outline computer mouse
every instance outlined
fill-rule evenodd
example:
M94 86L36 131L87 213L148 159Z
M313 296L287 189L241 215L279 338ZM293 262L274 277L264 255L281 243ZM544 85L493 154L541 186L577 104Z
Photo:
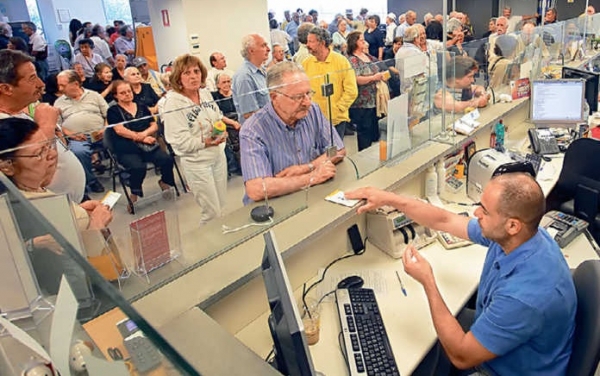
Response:
M364 281L360 276L354 275L355 276L350 276L345 278L338 283L337 288L340 289L362 288Z

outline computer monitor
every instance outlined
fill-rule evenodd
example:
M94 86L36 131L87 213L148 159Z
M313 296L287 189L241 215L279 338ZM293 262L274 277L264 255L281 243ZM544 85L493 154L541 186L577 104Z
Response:
M600 80L600 74L592 72L574 68L564 66L562 69L562 78L569 79L585 79L585 98L589 106L589 114L598 111L598 99Z
M537 125L545 125L555 127L573 127L584 121L584 104L585 80L579 79L557 79L555 80L537 80L533 81L531 89L531 121Z
M262 273L271 312L268 321L269 326L274 343L275 360L274 365L282 374L293 376L316 376L309 350L301 318L297 307L294 301L290 283L272 231L264 232L265 248L262 263Z

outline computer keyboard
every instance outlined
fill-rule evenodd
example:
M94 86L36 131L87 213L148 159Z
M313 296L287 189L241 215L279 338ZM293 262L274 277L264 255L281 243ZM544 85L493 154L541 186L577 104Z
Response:
M400 374L394 358L373 289L359 288L357 289L336 289L336 299L347 361L351 376L357 375L362 376L399 376Z

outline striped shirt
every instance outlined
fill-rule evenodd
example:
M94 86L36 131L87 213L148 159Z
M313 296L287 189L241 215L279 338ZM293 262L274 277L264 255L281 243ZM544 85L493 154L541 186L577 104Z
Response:
M306 117L298 121L294 127L287 126L276 113L270 102L246 121L240 132L241 161L244 181L265 177L272 177L289 166L306 164L323 154L331 143L331 137L333 133L333 142L339 151L345 146L336 131L332 132L332 128L323 115L317 104L313 103ZM252 201L245 194L243 203L247 204Z

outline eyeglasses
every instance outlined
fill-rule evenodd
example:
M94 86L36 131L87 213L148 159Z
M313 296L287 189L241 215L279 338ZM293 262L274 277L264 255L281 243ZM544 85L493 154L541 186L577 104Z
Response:
M35 158L39 161L41 161L45 159L47 159L48 155L51 150L56 150L57 146L57 138L53 138L53 139L48 141L42 148L39 153L35 154L27 155L15 155L11 157L12 159L17 158Z
M276 92L296 102L300 102L301 101L306 97L310 100L311 100L315 93L315 91L311 90L305 93L298 94L294 95L289 95L285 93L281 92L277 90L273 90Z

